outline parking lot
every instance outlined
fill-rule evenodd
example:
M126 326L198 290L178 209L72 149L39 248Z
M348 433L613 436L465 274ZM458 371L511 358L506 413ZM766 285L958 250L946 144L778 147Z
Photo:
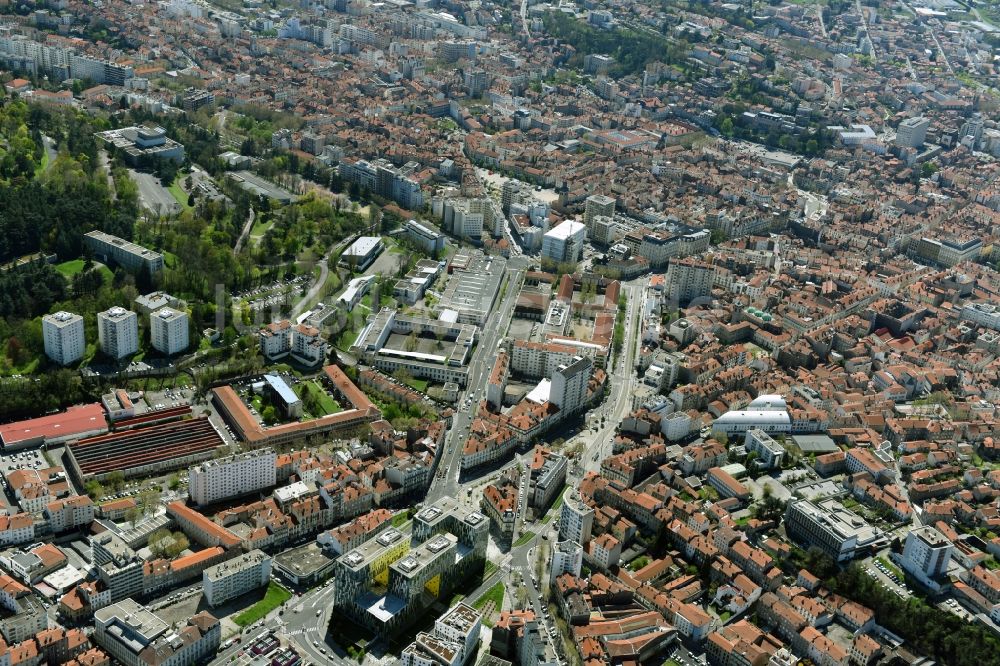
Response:
M150 411L173 408L183 406L190 404L194 393L193 387L185 384L181 386L160 391L147 391L144 396L144 399L147 404Z
M129 175L138 187L140 200L145 208L158 215L172 215L180 212L181 206L167 189L163 187L159 179L153 174L139 172L134 170L129 170Z
M905 599L911 596L911 591L904 581L891 569L882 564L878 559L873 559L865 569L866 573L875 580L881 586L886 588L901 598Z
M232 293L233 298L245 299L252 310L261 310L284 303L287 298L296 296L299 289L305 286L309 281L309 275L301 275L287 280L278 280L273 283L242 292L236 292Z
M5 478L10 473L16 470L23 469L43 469L49 466L45 458L40 449L34 449L0 455L0 472Z

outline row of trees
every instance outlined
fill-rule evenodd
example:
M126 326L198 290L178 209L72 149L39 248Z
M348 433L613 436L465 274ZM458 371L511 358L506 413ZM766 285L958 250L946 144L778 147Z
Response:
M861 565L854 563L827 581L830 589L872 609L879 623L900 636L918 653L928 655L940 663L955 666L974 666L995 663L1000 652L1000 638L980 623L965 621L951 613L940 610L917 597L901 598L866 575Z

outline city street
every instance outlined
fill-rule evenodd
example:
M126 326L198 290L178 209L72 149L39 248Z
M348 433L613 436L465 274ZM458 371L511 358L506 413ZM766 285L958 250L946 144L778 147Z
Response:
M495 361L497 345L505 336L513 311L527 264L526 260L512 259L508 264L504 298L482 328L477 348L469 367L468 384L458 403L469 395L482 397L483 388ZM425 500L428 505L445 496L456 497L460 491L459 477L462 446L478 405L478 399L474 397L470 410L457 410L445 443L446 447L437 468L438 472L433 479Z

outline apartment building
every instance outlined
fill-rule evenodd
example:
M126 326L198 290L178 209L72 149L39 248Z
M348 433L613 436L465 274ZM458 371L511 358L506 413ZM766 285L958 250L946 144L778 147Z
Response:
M715 277L715 268L709 264L689 258L669 262L665 276L665 294L668 299L687 306L693 299L710 297Z
M917 148L923 146L930 123L930 119L920 116L905 119L898 125L895 143L898 147Z
M514 341L511 351L510 371L518 375L529 378L545 378L552 377L560 366L573 362L579 352L577 348L557 343L538 343L519 339Z
M180 666L197 663L215 654L221 642L221 625L217 619L206 612L200 612L190 618L184 626L174 629L166 622L132 599L125 599L96 611L94 615L94 641L117 661L125 666Z
M569 573L578 577L581 573L583 558L583 548L579 543L566 540L557 542L555 548L552 550L550 568L550 581L555 581L557 577L565 573Z
M180 353L186 350L190 346L189 335L189 319L187 313L172 309L168 307L164 307L150 315L150 334L152 345L155 349L168 356Z
M587 197L585 201L583 223L589 235L593 238L593 229L595 218L599 216L609 218L613 218L615 210L616 202L614 198L604 195L596 194Z
M494 202L490 198L483 197L479 198L451 198L444 200L441 206L442 228L456 236L473 240L480 240L484 230L491 230L494 226L497 213Z
M268 585L271 571L272 558L258 548L235 558L215 565L204 570L202 574L202 586L206 601L213 608L225 603L255 589Z
M145 270L148 274L154 275L163 269L164 262L163 255L159 253L113 235L98 230L94 230L84 235L84 243L96 256L106 262L111 261L131 271Z
M52 360L61 365L67 365L83 359L86 347L84 321L82 316L64 311L60 311L53 314L45 315L42 319L42 330L45 353Z
M98 332L100 347L104 354L115 359L120 359L137 353L139 348L138 321L136 313L117 306L97 314Z
M585 504L578 493L573 489L566 491L561 509L559 524L559 539L563 541L570 541L585 545L590 539L595 513L593 508Z
M540 513L546 511L564 489L568 464L567 457L549 450L539 445L535 447L533 459L530 468L531 487L530 504Z
M783 446L775 440L767 433L759 429L750 429L746 434L744 444L746 451L756 453L755 463L759 468L766 469L780 468L783 460L785 451Z
M286 355L291 352L292 324L288 319L268 324L258 331L258 340L261 352L266 359L273 361Z
M143 578L144 562L128 544L119 536L110 531L91 537L91 557L93 564L97 567L99 577L109 591L112 601L141 596L145 590Z
M549 400L567 414L574 413L586 405L588 383L592 373L593 365L591 359L577 356L570 363L559 365L551 379Z
M574 263L580 260L582 253L586 236L586 228L583 223L571 220L566 220L544 234L542 239L541 258L550 259L558 263Z
M477 655L481 625L481 613L461 602L449 610L435 622L432 632L419 632L412 643L403 650L400 657L403 666L463 666L471 662Z
M94 504L89 496L74 496L50 502L45 509L45 515L49 522L50 529L56 534L91 524L95 516Z
M414 219L410 219L405 223L404 228L405 237L417 246L432 256L439 252L443 251L445 244L445 239L443 235L425 224Z
M953 549L953 544L946 537L933 527L928 525L911 530L907 535L900 564L906 570L923 581L929 581L942 576L947 572Z
M193 502L200 506L209 505L223 500L250 494L273 487L277 484L276 471L277 455L273 449L263 448L204 462L189 469L189 494Z

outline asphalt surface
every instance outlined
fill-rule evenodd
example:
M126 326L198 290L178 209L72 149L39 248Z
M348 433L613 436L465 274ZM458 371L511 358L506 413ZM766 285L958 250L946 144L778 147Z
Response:
M181 207L168 190L162 186L159 180L155 175L129 170L129 175L137 184L140 200L147 209L159 215L173 214L179 212Z
M483 327L476 351L470 363L468 385L460 397L459 404L470 394L478 394L482 398L485 385L495 361L497 345L505 336L514 308L528 261L513 259L508 262L506 289L502 302ZM460 489L459 477L461 464L462 446L478 405L478 400L474 398L469 410L459 411L454 416L453 423L445 442L445 449L424 502L430 504L445 496L456 497Z

